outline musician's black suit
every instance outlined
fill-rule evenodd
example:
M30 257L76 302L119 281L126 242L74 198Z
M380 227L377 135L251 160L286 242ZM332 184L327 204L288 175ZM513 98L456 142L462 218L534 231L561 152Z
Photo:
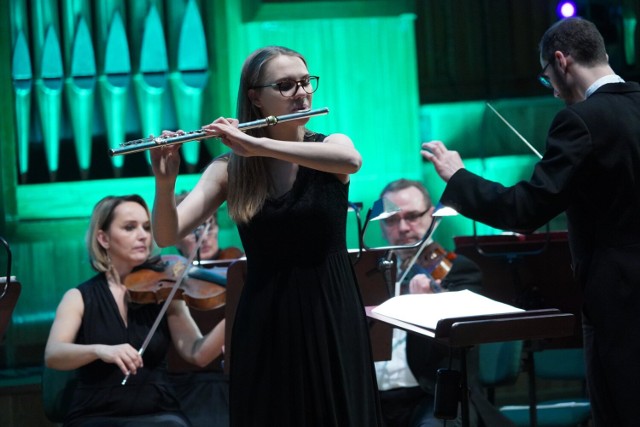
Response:
M441 200L444 204L455 208L459 213L497 228L520 231L533 231L566 209L574 272L584 292L585 344L589 388L597 426L640 426L640 412L635 408L640 399L640 364L637 359L640 352L640 86L636 83L614 83L604 85L586 100L567 107L556 115L549 130L546 150L542 160L537 164L530 180L507 188L461 169L449 181Z

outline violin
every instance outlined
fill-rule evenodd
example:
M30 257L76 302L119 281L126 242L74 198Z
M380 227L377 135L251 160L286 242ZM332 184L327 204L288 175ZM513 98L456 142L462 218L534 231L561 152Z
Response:
M428 244L416 263L421 269L426 271L431 279L436 280L442 280L448 274L452 267L453 261L456 257L456 253L447 251L437 242L432 242Z
M153 268L140 269L129 274L124 281L132 300L141 303L157 303L164 301L161 309L138 352L142 356L169 305L173 298L181 298L192 308L203 310L210 310L223 306L226 302L225 287L217 284L190 277L188 267L190 268L204 237L208 231L210 224L207 224L201 236L197 239L196 248L186 261L182 256L172 255L160 257L161 262ZM129 372L120 384L125 385L130 375ZM146 269L146 273L136 274Z
M196 267L192 267L189 272L189 276L195 279L199 279L225 286L227 285L226 274L227 270L230 263L229 260L236 260L242 257L243 255L242 251L234 246L218 251L213 259L209 260L205 260L193 261Z
M220 250L215 259L218 260L223 260L236 259L240 258L244 255L242 251L238 248L234 247L231 247Z
M447 251L437 242L430 242L424 249L415 260L414 264L409 267L409 272L404 276L402 284L407 285L412 277L418 274L424 274L432 281L444 279L451 269L453 264L453 260L456 258L456 253Z
M188 260L178 255L164 255L158 263L149 265L134 271L125 278L124 284L129 291L130 298L133 302L141 304L160 303L166 300L185 269L190 268L175 293L174 298L181 299L190 307L199 310L212 310L225 305L226 301L226 276L223 284L221 280L202 280L213 276L198 275L199 267L192 267L188 265Z

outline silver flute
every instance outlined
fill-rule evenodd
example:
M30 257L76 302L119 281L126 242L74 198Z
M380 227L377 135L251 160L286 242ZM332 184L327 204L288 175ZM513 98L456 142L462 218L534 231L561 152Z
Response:
M195 130L184 134L168 137L150 137L124 142L118 148L109 149L109 156L129 154L165 146L206 139L215 137L202 130ZM279 123L296 120L312 116L325 115L329 113L329 108L323 108L304 111L296 113L278 116L269 116L265 118L249 122L239 124L238 129L245 131L250 129L273 126Z

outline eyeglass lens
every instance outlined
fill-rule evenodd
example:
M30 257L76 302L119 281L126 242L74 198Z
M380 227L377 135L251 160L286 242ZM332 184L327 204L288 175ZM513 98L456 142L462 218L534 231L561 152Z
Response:
M551 62L548 62L545 66L540 74L538 75L538 79L541 84L545 87L549 89L552 89L553 87L551 83L550 78L545 73Z
M382 220L385 224L389 226L394 226L400 223L401 219L408 223L412 224L416 223L419 219L427 213L428 209L422 212L409 212L404 215L396 214Z
M201 235L205 230L206 228L207 232L207 235L212 235L216 226L216 222L214 220L210 219L209 219L199 226L193 231L195 232L188 235L186 236L189 237L195 237L194 234Z
M279 90L283 96L293 96L298 92L298 87L302 87L302 88L307 94L311 94L317 90L319 78L315 76L311 76L305 79L297 81L293 80L285 80L278 83L277 84Z

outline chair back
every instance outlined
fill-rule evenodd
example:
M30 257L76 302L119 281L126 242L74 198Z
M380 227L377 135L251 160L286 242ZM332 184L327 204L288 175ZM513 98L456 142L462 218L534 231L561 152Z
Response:
M564 380L585 380L585 369L584 352L582 348L565 348L563 349L555 349L540 351L534 353L534 359L536 376L540 378Z
M580 395L538 402L534 388L534 393L530 400L528 405L510 405L501 407L500 411L518 426L529 426L533 424L531 408L535 407L535 424L539 427L573 427L586 425L590 417L590 404L586 395L582 391ZM585 366L582 348L562 348L542 350L533 352L533 357L535 377L548 380L575 380L585 382Z
M513 384L516 380L521 370L521 356L523 345L523 341L510 341L508 342L502 342L483 344L479 345L479 379L482 385L486 387L493 387L503 385Z

